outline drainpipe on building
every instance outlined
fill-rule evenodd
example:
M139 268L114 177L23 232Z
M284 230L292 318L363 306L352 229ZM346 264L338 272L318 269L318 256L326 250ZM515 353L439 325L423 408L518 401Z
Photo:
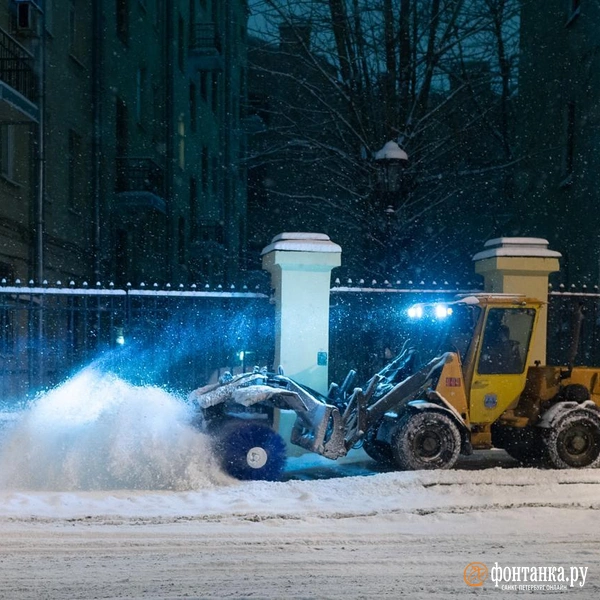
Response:
M92 66L93 70L92 79L93 132L92 151L93 187L93 210L94 218L93 227L94 259L94 274L97 282L101 279L102 250L101 229L101 196L100 161L102 154L102 109L101 102L102 80L102 51L103 29L102 24L103 14L101 2L94 2L93 29L94 33Z
M166 156L164 189L166 204L167 229L166 233L167 265L166 280L172 280L174 255L172 246L173 240L173 200L172 196L173 188L173 168L175 135L173 106L174 84L174 45L175 41L174 30L175 2L164 2L166 52L165 61L165 74L166 80L165 95L165 112L167 136L166 143Z
M45 158L45 84L46 62L46 13L42 10L41 19L41 27L39 51L39 121L37 129L37 183L35 207L35 277L40 284L44 278L44 212L45 190L45 175L46 171Z
M234 58L235 24L232 2L228 0L225 3L225 18L223 24L223 38L224 70L223 74L224 92L223 96L225 106L223 122L224 168L223 178L224 204L223 211L226 248L225 276L227 281L231 280L237 267L237 262L239 251L236 240L239 235L239 228L234 194L238 178L233 165L233 139L234 131L233 98L235 93L233 89L233 62Z

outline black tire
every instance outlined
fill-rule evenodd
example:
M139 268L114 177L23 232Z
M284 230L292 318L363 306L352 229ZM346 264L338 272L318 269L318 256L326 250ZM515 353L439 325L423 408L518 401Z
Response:
M265 425L243 421L227 424L221 432L215 445L216 452L225 471L234 478L242 480L260 480L277 481L281 479L286 460L286 450L285 443L281 436Z
M583 408L570 411L555 421L550 429L545 432L544 441L548 456L549 465L556 469L595 467L600 463L600 416L597 412Z
M392 447L389 443L376 439L377 431L378 430L374 429L367 433L364 440L363 448L367 455L378 463L383 466L391 466L395 464L395 462Z
M410 413L403 417L392 437L392 449L396 465L403 470L416 470L449 469L453 467L457 460L461 449L461 437L457 426L451 417L442 413L433 411L421 411L414 413Z

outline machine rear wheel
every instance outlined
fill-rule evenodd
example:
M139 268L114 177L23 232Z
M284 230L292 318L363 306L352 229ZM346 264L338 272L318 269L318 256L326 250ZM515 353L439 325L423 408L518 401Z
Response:
M231 476L241 480L263 480L276 481L281 479L286 459L286 449L284 440L275 431L264 425L245 421L239 423L235 422L227 424L220 434L215 445L215 449L224 470Z
M581 408L574 410L559 418L547 432L544 439L545 445L547 449L550 466L561 469L570 468L580 468L596 466L600 463L600 415L596 412Z
M459 457L461 446L461 439L459 431L452 418L442 413L431 411L424 411L408 414L401 419L396 430L392 436L392 449L395 461L398 467L403 470L438 469L449 469L453 467Z

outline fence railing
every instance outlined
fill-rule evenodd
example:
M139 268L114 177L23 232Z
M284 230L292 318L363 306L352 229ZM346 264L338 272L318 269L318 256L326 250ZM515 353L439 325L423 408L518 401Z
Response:
M213 290L126 289L50 288L42 287L0 286L0 401L24 398L38 390L58 384L79 368L93 362L101 369L112 371L138 383L156 384L186 391L208 382L219 369L237 369L250 367L255 363L264 365L273 363L274 311L267 295L262 293Z
M451 287L447 284L419 284L397 285L357 282L339 283L332 288L330 322L330 380L341 382L350 368L358 371L357 380L363 383L389 361L389 354L399 350L408 333L406 327L406 311L413 303L422 302L450 301L458 294L477 292L481 289ZM592 293L584 291L550 291L548 305L547 364L566 366L570 358L574 336L575 320L579 312L582 318L579 338L574 361L575 365L600 366L600 294L597 290Z
M357 280L342 283L338 280L331 289L330 304L330 381L342 382L350 368L357 371L357 381L363 384L375 373L389 362L390 355L399 351L408 334L406 312L411 305L420 302L451 301L457 294L481 291L471 287L463 289L448 284L404 282L369 282Z
M139 383L157 384L186 391L215 379L222 370L248 370L254 365L272 366L275 342L275 309L267 293L216 289L146 287L138 289L92 288L0 285L0 402L26 398L36 391L60 383L76 370L91 363ZM398 350L406 334L406 309L415 302L451 300L456 294L477 291L435 286L397 287L335 284L331 291L329 380L341 382L350 368L358 369L361 384L387 362L390 353ZM548 364L566 364L573 340L574 315L581 314L583 318L576 363L600 366L600 293L551 292L549 297L548 326Z

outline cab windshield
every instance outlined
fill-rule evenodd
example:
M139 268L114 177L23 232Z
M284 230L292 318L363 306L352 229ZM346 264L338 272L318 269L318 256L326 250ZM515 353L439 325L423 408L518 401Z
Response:
M481 306L474 304L422 304L411 307L408 313L404 329L402 349L396 357L378 373L386 379L389 384L396 384L412 374L436 357L446 352L456 352L464 363L474 336L473 333L481 314Z
M422 305L417 314L409 313L406 347L414 348L422 357L421 365L446 352L456 352L464 363L473 337L473 333L481 314L481 306L473 304L456 304L452 305L437 304L433 305Z

